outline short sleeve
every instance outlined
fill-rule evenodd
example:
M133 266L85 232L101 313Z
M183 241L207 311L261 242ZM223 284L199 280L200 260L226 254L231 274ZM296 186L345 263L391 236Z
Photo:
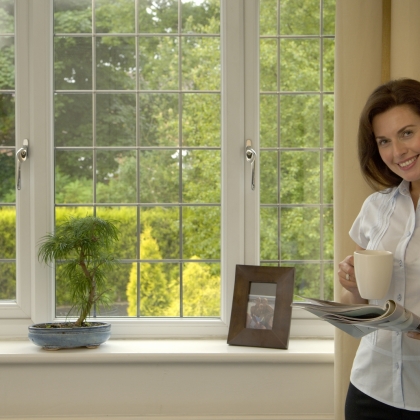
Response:
M353 241L362 248L365 249L367 248L370 241L370 232L372 227L372 223L369 223L369 216L372 216L372 211L369 212L369 209L372 196L370 196L364 202L361 209L350 230L349 234Z

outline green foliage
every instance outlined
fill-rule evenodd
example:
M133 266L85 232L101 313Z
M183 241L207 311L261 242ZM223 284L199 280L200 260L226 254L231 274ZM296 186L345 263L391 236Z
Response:
M41 241L38 253L39 260L47 264L52 263L56 261L60 263L60 268L71 296L71 301L80 316L74 325L78 326L82 325L94 305L98 303L106 303L106 276L114 267L117 262L111 251L112 246L118 239L118 231L115 225L110 221L91 216L80 218L70 218L56 227L55 232L47 234Z
M54 5L54 62L56 91L54 102L54 146L74 148L56 151L55 187L57 205L76 204L80 207L57 207L56 220L58 226L70 216L77 218L93 213L92 202L108 205L95 209L98 216L118 221L121 235L114 248L118 259L129 260L118 265L110 275L109 298L114 305L128 305L131 317L137 314L137 287L138 283L142 316L179 316L180 264L161 261L199 258L197 262L185 263L183 270L183 314L187 316L212 316L220 311L220 266L199 261L205 259L220 261L221 145L220 47L219 0L183 1L181 25L178 29L178 0L139 0L137 11L132 0L95 0L95 20L97 36L93 37L91 0L55 0ZM332 171L333 153L319 149L333 146L333 94L319 94L320 89L331 93L334 85L334 40L328 39L276 38L279 34L317 35L320 31L319 0L282 0L277 11L278 0L260 0L260 30L265 37L260 42L260 68L261 86L260 109L261 150L259 162L261 189L261 259L266 260L332 259ZM0 146L15 146L14 100L11 94L0 94ZM14 203L15 154L0 151L0 203ZM14 88L14 50L12 38L0 36L0 89ZM1 209L0 214L0 251L14 258L15 236L14 209ZM324 293L332 293L332 270L312 270L315 264L308 264L309 269L299 272L307 291L317 297L320 289L319 275L324 275ZM12 33L14 21L12 0L0 0L0 33ZM71 306L71 297L63 277L64 266L57 264L57 306ZM324 0L323 34L334 34L334 0ZM7 285L0 285L0 292L14 290L15 278L8 266ZM323 42L323 86L320 85L320 42ZM136 17L139 24L140 37L133 36ZM319 243L320 226L324 229L324 244ZM139 261L147 250L151 262ZM182 37L169 37L180 29ZM200 203L198 207L187 207L188 203ZM323 196L318 193L322 180ZM96 62L91 62L94 47ZM305 89L305 94L290 94ZM134 206L120 208L119 203ZM135 60L136 47L140 58ZM110 34L125 34L121 38Z
M172 302L176 301L176 291L177 281L166 274L163 268L163 264L155 262L151 263L147 262L140 262L140 275L139 279L140 285L140 316L174 316L179 315L179 309L177 312L175 307L171 307ZM143 260L157 260L161 259L159 248L157 242L152 236L152 231L150 227L146 226L140 237L140 258ZM137 275L137 264L133 263L130 275L130 280L127 286L127 295L129 306L127 311L129 316L137 316L137 286L138 282Z
M197 260L197 262L192 262L186 263L183 273L183 315L192 317L207 316L213 317L220 316L220 275L214 275L210 266L204 263L200 263L198 257L193 256L191 260Z
M15 263L16 253L16 220L15 209L11 207L0 207L0 259L11 260L0 263L0 299L10 300L16 298L16 267Z

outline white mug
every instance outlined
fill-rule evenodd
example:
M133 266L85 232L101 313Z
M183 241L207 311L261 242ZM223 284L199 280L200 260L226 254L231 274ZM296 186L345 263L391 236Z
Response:
M382 250L359 250L354 252L354 264L356 280L360 296L365 299L375 299L379 300L385 297L389 289L392 277L393 269L393 252Z

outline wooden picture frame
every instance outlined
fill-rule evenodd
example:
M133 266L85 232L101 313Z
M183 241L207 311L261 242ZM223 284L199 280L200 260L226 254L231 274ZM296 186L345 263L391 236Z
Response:
M294 288L294 281L295 269L291 267L282 267L237 265L236 270L234 291L230 324L227 343L231 345L235 345L287 349L289 339ZM265 296L264 290L274 292ZM257 293L251 293L253 290L261 290Z

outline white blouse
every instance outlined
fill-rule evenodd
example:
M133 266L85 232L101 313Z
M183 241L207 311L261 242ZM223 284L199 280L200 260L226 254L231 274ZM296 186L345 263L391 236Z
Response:
M420 206L415 211L409 190L409 182L403 181L398 188L372 194L366 200L350 231L351 238L362 248L387 250L394 252L394 263L392 283L386 297L380 301L371 301L371 303L383 304L385 300L393 299L413 312L420 316ZM420 340L410 338L403 333L382 330L378 330L362 338L361 342L354 361L351 376L352 384L367 395L388 405L414 411L420 411Z

